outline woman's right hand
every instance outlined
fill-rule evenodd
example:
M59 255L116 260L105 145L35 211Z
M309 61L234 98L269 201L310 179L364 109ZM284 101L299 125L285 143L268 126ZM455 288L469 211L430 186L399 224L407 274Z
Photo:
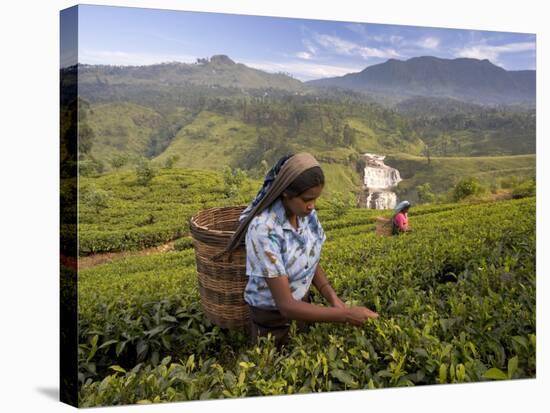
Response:
M377 313L365 307L357 306L353 307L348 307L346 310L346 319L345 321L353 325L358 326L362 325L366 320L370 318L375 319L379 317Z

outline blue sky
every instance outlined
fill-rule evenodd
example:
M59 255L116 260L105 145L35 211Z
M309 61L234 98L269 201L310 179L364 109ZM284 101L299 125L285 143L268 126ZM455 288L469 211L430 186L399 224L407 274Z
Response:
M192 63L201 58L223 53L237 62L269 72L285 72L303 81L361 71L368 66L384 62L391 58L403 60L418 56L433 56L452 59L462 57L486 59L508 70L536 69L536 38L534 34L483 31L330 21L176 11L139 8L79 5L79 43L78 62L91 64L142 65L175 61ZM61 63L67 60L67 56L61 56Z

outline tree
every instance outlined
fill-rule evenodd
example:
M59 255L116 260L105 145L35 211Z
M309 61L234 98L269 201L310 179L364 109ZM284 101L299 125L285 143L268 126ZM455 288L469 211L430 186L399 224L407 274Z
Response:
M344 194L340 192L334 192L328 201L329 208L332 212L334 216L343 217L348 211L356 206L356 197L351 191L344 195Z
M347 124L346 124L344 128L343 135L343 141L344 145L352 147L355 146L356 142L356 134L354 129L352 128Z
M113 155L109 161L109 162L113 168L118 169L127 164L129 160L129 157L127 153L120 153Z
M79 98L78 101L78 145L79 159L83 159L83 154L89 154L93 145L93 141L95 136L93 129L89 126L87 121L88 117L88 113L90 110L90 106L88 102L84 100Z
M138 161L136 168L137 181L139 185L147 186L151 181L156 174L156 172L152 165L150 161L145 159L141 159L143 160Z
M82 191L82 200L83 204L87 205L93 209L97 214L103 209L108 207L111 196L107 191L92 186Z
M441 137L441 144L442 148L443 156L447 156L448 145L449 146L451 142L449 135L445 134Z
M430 165L431 163L431 158L430 149L428 145L425 145L424 148L423 153L427 160L427 164Z
M355 168L357 173L361 175L359 176L363 176L365 172L366 162L364 158L359 158L355 163Z
M100 174L104 171L104 165L102 161L95 159L93 156L89 155L78 161L78 167L79 175L84 176L92 176Z
M453 197L454 201L458 201L463 199L468 196L475 195L481 193L483 189L477 178L473 177L467 177L460 180L455 186L453 190Z
M229 166L225 166L223 171L224 185L224 191L227 197L233 198L238 195L242 184L246 176L246 172L239 168L233 169Z
M424 183L426 184L416 186L416 189L418 196L419 201L422 203L431 203L435 201L435 195L432 190L431 185L428 183Z
M175 155L171 155L165 160L164 165L164 167L167 169L171 169L176 162L180 159L180 156L177 154L173 154Z

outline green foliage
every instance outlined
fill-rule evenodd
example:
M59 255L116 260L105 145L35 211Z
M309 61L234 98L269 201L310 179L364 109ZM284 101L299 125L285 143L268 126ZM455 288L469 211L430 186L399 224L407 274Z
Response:
M329 209L334 216L341 217L345 216L347 212L356 207L356 198L354 194L349 192L345 194L341 192L333 192L331 197L326 203Z
M240 192L236 198L230 199L225 194L222 173L211 171L182 170L177 168L159 169L153 180L145 187L136 182L135 173L129 169L94 178L80 177L80 195L79 212L79 251L81 255L103 252L136 250L156 246L187 235L189 231L189 219L200 210L215 206L246 203L250 201L256 193L260 183L247 178L241 182ZM97 204L89 194L95 192L108 193L109 201Z
M258 345L249 345L244 332L219 329L206 319L200 305L193 250L121 259L82 271L79 275L79 342L80 404L87 407L110 405L346 390L536 377L535 235L535 198L524 199L476 204L420 205L411 210L410 219L414 232L401 237L378 237L373 230L378 211L351 209L343 218L327 208L318 212L328 239L323 250L322 264L334 288L343 300L373 308L381 315L359 327L341 324L317 323L306 333L298 333L292 325L289 346L277 351L270 338L262 339ZM451 274L455 282L442 282L443 276ZM322 297L315 292L313 302L323 304Z
M267 174L269 170L269 165L268 163L265 159L260 162L260 165L258 173L258 177L259 179L263 179Z
M433 203L435 200L435 196L432 190L430 183L426 183L416 187L417 195L418 193L418 198L421 203Z
M476 195L482 192L483 188L480 183L478 179L474 177L467 177L460 180L455 186L453 190L453 200L458 201L463 199L469 196Z
M79 155L84 155L90 153L94 142L95 135L93 130L90 126L88 120L88 114L90 110L90 106L88 102L80 98L78 100L78 149Z
M177 251L182 251L188 249L193 248L193 242L191 237L184 237L177 239L174 244L174 249Z
M172 155L168 157L167 158L164 163L164 167L167 169L171 169L174 165L180 158L180 156L176 154L177 155Z
M512 197L516 199L518 198L531 197L536 196L536 183L534 179L530 179L518 185L513 189L512 193Z
M129 154L125 153L118 153L113 155L109 161L111 165L114 169L118 169L124 166L129 162L130 158Z
M156 171L151 162L145 159L141 159L138 163L135 170L137 178L137 182L139 185L146 186L150 183L156 174Z
M402 102L397 105L398 110L410 119L410 127L431 147L433 156L483 156L506 155L535 153L535 130L536 118L534 109L515 110L511 108L497 108L468 104L457 100L419 97Z
M399 170L403 181L399 183L397 188L398 198L414 200L417 195L416 187L426 183L430 184L433 192L437 195L445 194L455 186L457 181L465 177L476 177L482 185L488 187L492 184L499 185L514 176L520 181L536 176L536 155L497 156L485 157L432 157L429 167L425 158L403 154L388 155L385 160L386 164ZM506 182L501 186L506 188Z
M515 175L513 175L508 177L501 179L500 184L501 188L512 189L517 187L521 181L519 177Z
M94 176L101 174L104 170L104 165L102 161L98 160L91 156L86 156L78 161L78 170L79 176L89 177Z
M80 202L86 203L90 207L97 213L104 209L108 207L111 200L111 196L109 192L91 185L82 190L80 195L81 197Z
M239 168L233 169L229 166L225 166L223 172L224 188L224 192L227 197L233 198L239 194L242 184L246 177L247 177L246 172Z

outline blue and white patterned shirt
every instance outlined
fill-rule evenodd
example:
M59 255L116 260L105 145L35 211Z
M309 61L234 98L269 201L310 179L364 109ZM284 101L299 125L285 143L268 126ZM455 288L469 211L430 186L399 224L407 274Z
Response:
M305 217L297 217L298 229L294 228L287 219L282 201L280 198L254 218L249 225L246 236L246 273L249 277L244 293L244 299L250 305L257 307L273 309L277 307L265 278L287 275L291 292L296 301L302 299L309 289L320 259L321 249L326 237L320 224L315 210Z

